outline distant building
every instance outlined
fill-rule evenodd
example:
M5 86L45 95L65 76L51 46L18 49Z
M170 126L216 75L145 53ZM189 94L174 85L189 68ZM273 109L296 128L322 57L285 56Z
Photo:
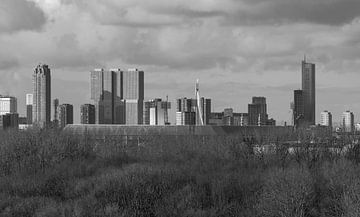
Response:
M294 127L299 127L303 125L304 119L304 104L303 91L301 90L294 90L294 99L293 116Z
M10 113L17 113L17 99L15 97L9 96L0 96L0 115L4 115Z
M0 115L0 130L17 129L19 128L19 117L18 113L8 113L6 114Z
M131 69L123 72L123 97L125 101L125 123L128 125L134 125L143 124L143 113L144 91L144 72L137 69Z
M83 104L85 105L81 105L80 110L80 119L81 124L95 124L95 106L91 104Z
M195 125L196 123L196 112L176 112L176 125Z
M144 103L144 115L143 120L145 125L169 125L168 116L168 111L171 107L171 103L167 101L163 101L160 99L155 99L145 102Z
M33 75L33 123L41 127L46 127L50 122L51 116L50 118L51 112L51 81L50 68L46 65L38 65L35 69Z
M124 103L122 99L123 93L123 85L122 81L123 75L121 70L119 69L103 70L105 69L96 69L91 72L91 98L95 106L95 124L125 124L124 115Z
M343 112L342 117L342 128L344 131L345 132L354 132L354 116L353 112L349 111L345 111L347 112Z
M276 126L276 120L275 120L272 118L267 120L267 124L265 125L270 126Z
M355 129L358 133L360 130L360 123L357 123L355 127Z
M209 124L211 125L224 126L247 126L248 124L248 114L246 113L234 113L232 108L227 108L222 112L214 112L210 114Z
M27 124L30 125L32 124L33 120L33 94L26 94L26 112Z
M250 126L263 126L267 124L268 116L267 111L266 98L264 97L253 97L252 100L252 104L248 104L248 121Z
M58 113L59 99L54 99L53 102L54 110L54 114L53 121L56 126L58 123L58 118L59 120Z
M316 93L315 86L315 64L306 62L305 58L302 62L302 89L304 108L304 121L306 125L315 125L315 91Z
M183 98L177 99L177 116L176 121L177 119L176 125L182 125L183 120L179 117L187 118L185 119L190 121L186 122L191 124L184 124L187 125L201 125L201 119L203 120L205 125L207 125L210 123L211 105L211 99L206 99L203 97L200 98L200 109L198 109L198 104L196 99L189 99L185 97L186 98ZM192 120L194 114L195 120L193 123ZM178 114L178 112L183 113L182 115ZM201 113L201 118L200 116Z
M58 117L59 124L57 125L61 128L63 128L68 124L73 124L73 105L67 104L62 104L57 107Z
M323 126L327 126L331 128L332 128L332 116L331 112L327 111L323 111L322 113L321 111L320 120L320 125Z

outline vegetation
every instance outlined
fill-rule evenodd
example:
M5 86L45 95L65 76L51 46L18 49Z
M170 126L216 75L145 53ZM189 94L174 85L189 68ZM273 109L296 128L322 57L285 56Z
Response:
M294 217L309 216L338 216L351 217L360 216L360 185L359 148L356 144L346 154L325 149L301 148L290 154L285 144L278 142L272 152L266 153L254 151L252 141L243 141L238 138L216 138L155 136L133 143L121 138L105 138L97 140L88 135L76 136L53 130L44 131L38 130L21 132L2 132L0 138L0 216L87 216L243 216Z

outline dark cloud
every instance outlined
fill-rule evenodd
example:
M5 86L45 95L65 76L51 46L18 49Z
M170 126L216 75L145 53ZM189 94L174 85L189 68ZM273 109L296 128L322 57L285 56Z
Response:
M350 22L360 15L360 0L270 0L241 0L250 6L250 9L240 9L236 14L228 14L223 23L241 25L260 25L292 23L303 22L331 25L341 25Z
M44 12L33 2L25 0L1 0L0 9L0 32L14 32L22 30L40 30L46 22L46 18Z

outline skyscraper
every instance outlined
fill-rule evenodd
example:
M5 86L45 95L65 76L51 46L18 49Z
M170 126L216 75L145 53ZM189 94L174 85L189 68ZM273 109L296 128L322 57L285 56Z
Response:
M160 99L156 99L145 102L144 103L144 118L143 120L145 125L168 125L168 111L171 107L171 103L167 101L163 101Z
M50 70L48 65L39 65L34 69L33 80L33 123L41 127L45 127L50 123L51 107L51 79Z
M83 104L85 105L81 105L80 110L80 114L81 124L95 124L95 106L91 104Z
M33 120L33 94L26 94L26 117L27 121L26 121L28 125L31 125Z
M293 115L293 119L295 127L299 127L299 126L303 125L304 117L304 104L303 91L301 90L294 90L294 100Z
M353 112L349 111L345 111L347 112L343 112L342 117L342 125L344 132L354 132L355 125L354 124L354 116Z
M306 62L305 58L302 62L302 85L304 109L304 120L305 124L310 125L315 125L315 64Z
M53 120L56 125L58 121L58 113L57 109L59 105L59 99L54 99L53 103L54 109L54 115Z
M331 112L327 111L322 111L324 112L321 112L320 124L321 126L325 126L332 127L332 116Z
M189 99L185 97L186 98L183 98L177 99L176 121L176 125L206 125L210 124L211 108L211 99L206 99L203 97L200 98L200 100L196 99ZM182 114L179 113L184 113Z
M103 70L105 69L96 69L91 72L91 98L94 103L96 112L95 116L95 120L96 124L122 124L125 122L124 117L124 103L122 99L123 92L122 75L122 71L119 69Z
M248 119L249 123L247 123L251 126L263 126L267 124L268 116L267 111L266 98L264 97L253 97L252 100L252 104L248 104Z
M125 123L128 125L132 125L143 124L143 113L144 91L144 72L137 69L131 69L123 72L123 98L125 102Z
M59 123L59 127L63 128L68 124L73 124L73 105L67 104L62 104L57 107L58 119Z

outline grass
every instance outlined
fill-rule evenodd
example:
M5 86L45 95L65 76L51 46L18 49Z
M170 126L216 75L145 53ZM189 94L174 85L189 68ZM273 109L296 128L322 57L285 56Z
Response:
M254 153L251 142L245 142L238 138L222 138L176 137L162 136L150 137L142 141L140 146L128 144L124 141L116 138L97 140L88 135L76 136L53 130L44 131L38 130L21 132L1 132L0 139L0 216L87 216L238 216L266 216L270 217L285 216L335 216L354 217L360 215L360 175L358 146L351 147L354 150L345 155L323 150L309 149L305 148L292 154L288 154L284 145L279 142L274 152L268 154Z

